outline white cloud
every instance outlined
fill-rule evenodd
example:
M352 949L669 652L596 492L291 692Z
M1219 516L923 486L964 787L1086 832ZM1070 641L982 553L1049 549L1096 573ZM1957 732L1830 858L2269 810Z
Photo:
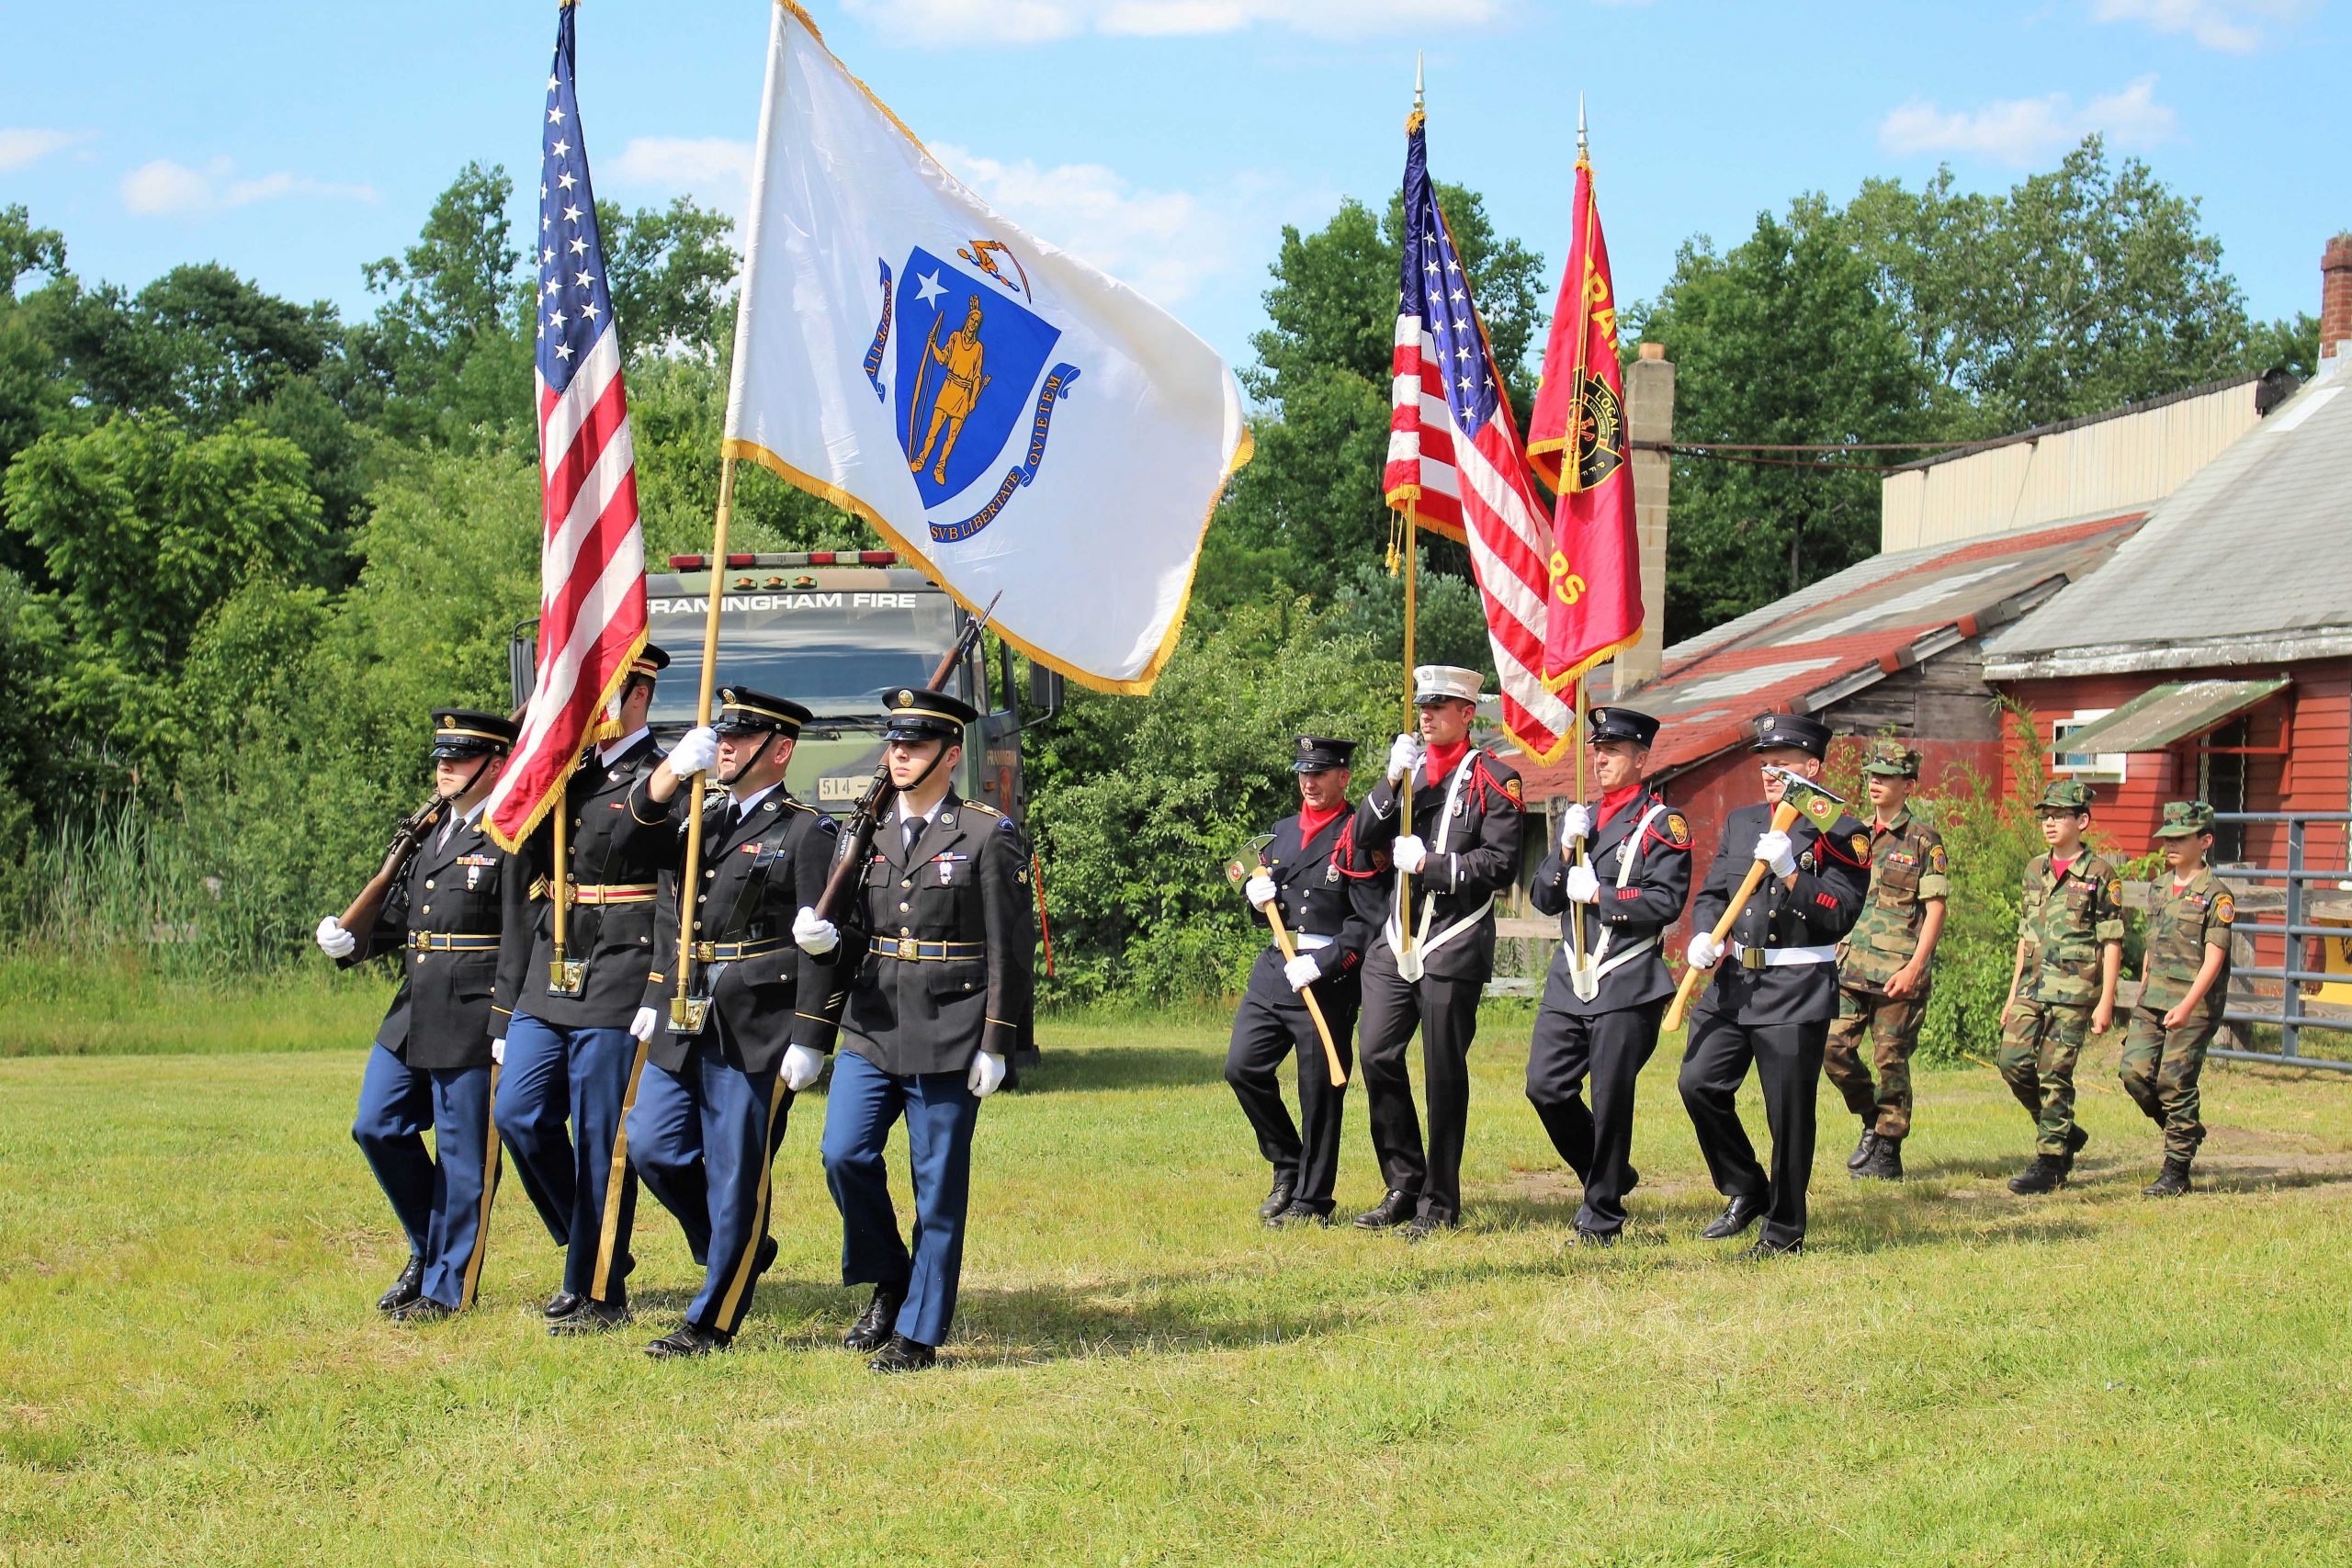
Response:
M2233 53L2250 52L2262 43L2264 26L2294 20L2309 8L2307 0L2094 0L2093 16L2099 22L2140 22L2163 34L2188 33L2202 48Z
M719 138L632 137L611 167L621 181L696 192L735 192L738 198L748 189L754 157L751 142Z
M1997 101L1973 110L1943 110L1929 101L1913 100L1890 112L1879 125L1879 140L1883 148L1894 153L1956 152L1983 154L2017 166L2032 165L2073 146L2088 134L2099 132L2122 148L2143 148L2171 138L2177 123L2174 110L2154 101L2155 76L2139 77L2121 92L2104 96L2077 109L2067 94L2058 93L2041 98Z
M849 9L888 38L921 45L1040 42L1086 33L1152 37L1225 34L1261 26L1281 27L1324 36L1354 36L1439 21L1453 27L1480 25L1498 16L1516 0L1002 0L987 6L969 0L848 0Z
M20 128L17 129L0 128L0 173L28 167L56 152L90 140L90 134L49 129Z
M370 186L331 182L281 171L253 178L236 179L232 161L221 157L200 170L165 159L153 160L125 175L119 188L125 209L141 216L202 217L262 201L297 196L374 202L379 195Z
M1234 231L1228 214L1210 211L1207 203L1190 192L1141 189L1106 165L1081 163L1043 166L1031 160L1004 163L944 142L929 149L943 164L1012 221L1129 284L1162 306L1173 305L1195 292L1204 277L1227 270L1234 259L1215 245L1214 236Z

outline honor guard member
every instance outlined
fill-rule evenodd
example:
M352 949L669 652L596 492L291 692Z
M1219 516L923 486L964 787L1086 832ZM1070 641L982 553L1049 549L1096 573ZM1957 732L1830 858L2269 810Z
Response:
M645 720L667 653L649 646L633 661L617 700L619 738L594 746L571 776L558 809L565 818L567 864L555 867L553 824L543 822L524 847L534 882L532 953L514 989L497 998L504 1017L496 1120L524 1185L553 1239L567 1249L563 1277L543 1312L552 1334L598 1331L625 1323L636 1182L626 1171L615 1225L616 1238L604 1300L593 1299L614 1149L636 1046L628 1027L642 998L652 960L658 872L644 840L625 853L618 832L628 797L662 757ZM553 941L555 900L568 899L566 942L560 970Z
M1836 953L1860 913L1868 881L1869 837L1860 822L1843 812L1826 834L1802 815L1786 833L1770 826L1785 784L1775 768L1818 779L1831 733L1825 724L1801 716L1768 714L1758 717L1753 750L1765 772L1763 802L1728 814L1706 880L1693 901L1689 962L1702 971L1721 968L1695 1004L1679 1086L1714 1185L1729 1200L1725 1212L1701 1233L1708 1240L1735 1236L1762 1216L1762 1232L1746 1255L1757 1258L1801 1251L1815 1135L1815 1103L1827 1033L1838 1006ZM1736 1093L1753 1064L1758 1073L1772 1144L1770 1172L1758 1164L1736 1109ZM1755 861L1770 868L1735 925L1728 949L1717 948L1712 931Z
M1483 987L1491 974L1496 942L1493 900L1513 885L1520 865L1524 816L1521 781L1513 769L1471 743L1469 730L1481 684L1477 671L1424 665L1414 671L1419 739L1401 734L1391 748L1386 779L1369 792L1355 816L1355 849L1362 863L1379 868L1385 860L1411 876L1410 941L1407 942L1396 893L1390 892L1384 930L1372 941L1363 968L1361 1048L1373 1139L1387 1190L1380 1202L1353 1222L1366 1230L1402 1226L1408 1242L1457 1224L1469 1082L1466 1064ZM1429 1137L1426 1156L1408 1073L1406 1050L1419 1026L1429 1102ZM1413 833L1401 832L1399 791L1409 787Z
M2079 780L2061 779L2048 784L2035 809L2049 852L2030 861L2023 877L2019 942L1996 1064L2013 1094L2036 1120L2037 1149L2034 1162L2007 1184L2012 1191L2030 1196L2064 1186L2088 1135L2075 1120L2074 1068L2087 1039L2110 1028L2124 933L2120 877L2112 864L2082 843L2091 818L2091 793Z
M796 948L793 932L809 926L839 840L834 822L788 794L782 782L800 728L811 716L799 703L745 688L727 688L713 727L693 729L632 788L621 818L622 853L660 863L675 890L657 915L657 954L628 1032L650 1046L628 1124L630 1156L652 1193L679 1222L705 1277L678 1329L647 1347L654 1358L699 1356L729 1346L776 1248L768 1233L771 1168L794 1094L820 1076L842 1001L835 953ZM716 762L718 789L706 791L697 865L691 888L685 885L689 793L681 786ZM689 949L680 953L681 908L692 909ZM684 971L684 1010L674 1011Z
M1913 1098L1909 1067L1930 991L1932 959L1945 919L1950 864L1939 832L1909 812L1908 800L1918 775L1920 755L1895 739L1872 741L1863 773L1874 817L1870 826L1871 877L1862 912L1838 951L1839 1008L1826 1046L1825 1071L1861 1122L1861 1136L1847 1165L1856 1179L1899 1179L1903 1174L1899 1147L1912 1127ZM1872 1043L1873 1060L1866 1063L1860 1054L1866 1035Z
M481 1266L482 1229L492 1195L485 1175L492 1137L492 1040L503 1028L492 1009L493 992L528 956L520 863L493 843L481 827L481 807L516 737L515 724L502 715L447 707L433 714L435 790L447 803L390 889L370 931L354 934L331 915L317 926L316 943L344 968L391 951L402 953L403 978L368 1053L353 1133L409 1238L410 1261L378 1307L404 1322L440 1318L471 1303ZM434 1132L434 1153L426 1153L423 1134Z
M1300 788L1301 810L1275 824L1260 869L1243 885L1247 899L1260 912L1274 905L1292 938L1296 955L1286 962L1272 939L1254 963L1232 1032L1225 1073L1273 1172L1272 1189L1258 1213L1267 1224L1330 1224L1345 1089L1335 1085L1304 995L1312 991L1345 1073L1351 1070L1359 974L1365 945L1381 917L1375 874L1352 865L1352 814L1346 795L1355 741L1299 736L1292 766ZM1295 1124L1283 1101L1278 1074L1284 1056L1295 1051L1300 1119Z
M821 1140L822 1165L843 1222L843 1284L873 1284L869 1304L843 1339L879 1372L930 1367L953 1319L963 1257L971 1150L980 1102L1005 1082L1009 1057L1031 1015L1035 936L1028 840L1017 825L990 807L962 798L952 786L965 728L978 716L972 706L942 691L901 688L887 698L886 762L897 791L896 808L878 827L863 874L862 933L853 932L854 967ZM915 1214L912 1247L902 1237L888 1188L885 1152L892 1124L906 1120Z
M1665 1007L1674 989L1660 952L1665 932L1682 913L1690 885L1690 835L1687 820L1642 783L1658 720L1628 707L1592 708L1588 722L1599 800L1572 804L1564 814L1559 842L1537 868L1530 896L1539 912L1562 917L1562 941L1553 957L1531 1044L1525 1090L1559 1154L1585 1184L1574 1228L1579 1243L1605 1245L1615 1241L1626 1219L1623 1200L1639 1179L1630 1162L1636 1077L1655 1050ZM1586 967L1577 969L1579 934ZM1591 1107L1581 1093L1589 1076Z
M2121 1082L2132 1100L2163 1131L2164 1160L2160 1175L2142 1191L2149 1197L2175 1197L2191 1191L2190 1165L2203 1139L2199 1081L2206 1054L2222 1021L2230 969L2234 897L2207 866L2216 815L2205 801L2167 803L2157 832L2169 875L2157 885L2143 957L2142 994L2132 1011L2120 1066Z

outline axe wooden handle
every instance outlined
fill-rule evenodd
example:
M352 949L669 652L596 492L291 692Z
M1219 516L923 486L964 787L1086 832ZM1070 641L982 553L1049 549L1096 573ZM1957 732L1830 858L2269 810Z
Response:
M1330 1083L1334 1088L1344 1087L1347 1079L1327 1021L1310 987L1298 991L1314 1023L1325 1053ZM1295 959L1297 953L1293 941L1280 915L1277 904L1269 901L1264 911L1286 963Z
M1747 901L1760 886L1770 867L1761 860L1752 862L1750 869L1712 931L1713 939L1720 946L1727 941L1729 933ZM1688 1004L1702 980L1713 972L1688 965L1661 1026L1665 1032L1681 1027ZM1784 800L1775 810L1770 820L1770 831L1786 833L1801 815L1796 807Z

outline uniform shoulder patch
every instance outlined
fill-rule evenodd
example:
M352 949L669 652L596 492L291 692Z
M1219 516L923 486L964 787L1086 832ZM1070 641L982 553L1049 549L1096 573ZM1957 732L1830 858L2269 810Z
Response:
M2233 897L2225 892L2215 896L2211 904L2211 915L2213 919L2222 925L2230 925L2234 919L2234 901Z
M1943 845L1939 841L1928 845L1928 866L1931 871L1938 874L1946 874L1949 870L1948 858Z
M1665 834L1671 842L1679 847L1687 847L1690 840L1689 825L1685 817L1678 812L1668 812L1664 818Z
M2105 882L2105 897L2110 904L2120 905L2122 899L2123 883L2120 877L2110 875Z
M1853 860L1859 863L1867 864L1870 858L1870 846L1867 833L1859 831L1850 835L1849 840Z
M1521 782L1518 777L1512 776L1506 780L1503 786L1506 794L1514 801L1523 803L1523 796Z

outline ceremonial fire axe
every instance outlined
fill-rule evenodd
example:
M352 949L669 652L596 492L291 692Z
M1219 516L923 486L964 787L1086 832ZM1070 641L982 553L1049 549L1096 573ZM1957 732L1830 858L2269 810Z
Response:
M1326 1019L1310 987L1297 992L1311 1017L1323 1047L1331 1086L1344 1088L1347 1078ZM1272 839L1272 834L1256 836L1245 846L1242 855L1227 863L1226 870L1228 879L1238 886L1250 875L1249 862L1264 870L1263 851ZM1281 918L1278 899L1268 902L1263 910L1286 964L1297 956L1295 942Z
M1848 804L1836 794L1788 769L1774 767L1764 771L1780 778L1783 787L1781 800L1770 818L1770 831L1787 833L1801 815L1812 820L1819 832L1828 833ZM1718 947L1726 942L1736 919L1770 869L1760 859L1752 863L1747 874L1711 933ZM1713 972L1690 966L1686 969L1661 1028L1669 1031L1681 1026L1688 1002L1702 978Z

